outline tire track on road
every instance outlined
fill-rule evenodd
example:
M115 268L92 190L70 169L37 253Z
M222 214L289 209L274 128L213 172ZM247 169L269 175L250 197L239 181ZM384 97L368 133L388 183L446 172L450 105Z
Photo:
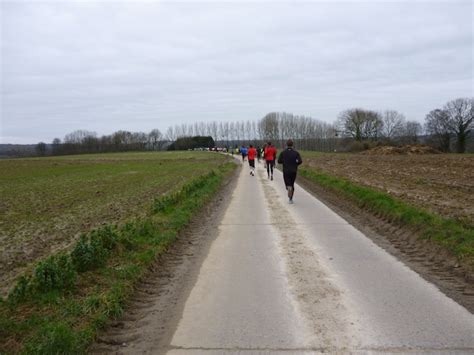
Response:
M280 251L287 268L288 280L298 306L313 333L313 337L308 341L313 347L340 351L357 347L359 341L355 330L357 326L356 321L350 318L350 314L344 302L342 292L331 280L328 273L320 263L317 253L301 229L292 217L288 210L291 205L285 206L280 202L280 198L272 185L277 182L268 180L263 170L258 168L258 182L262 183L272 223L279 236Z

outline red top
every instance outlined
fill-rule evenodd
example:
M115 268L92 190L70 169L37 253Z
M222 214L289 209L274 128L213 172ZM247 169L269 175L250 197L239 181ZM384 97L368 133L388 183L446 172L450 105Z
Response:
M264 154L265 161L266 160L274 160L276 159L277 151L275 147L273 146L268 146L270 147L265 147Z
M256 149L252 147L253 148L249 148L248 153L248 159L251 160L255 160L256 153Z

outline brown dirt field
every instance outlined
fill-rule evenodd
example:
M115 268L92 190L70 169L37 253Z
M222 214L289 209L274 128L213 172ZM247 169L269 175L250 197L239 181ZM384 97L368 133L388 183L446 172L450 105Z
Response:
M474 225L474 154L445 154L399 155L387 154L325 154L310 152L303 152L304 165L312 167L332 175L347 179L358 184L378 189L415 206L420 207L445 217L457 219L468 225Z
M408 155L417 154L440 154L440 151L430 146L424 145L405 145L403 146L378 146L362 152L359 154L372 155L386 155L403 154Z

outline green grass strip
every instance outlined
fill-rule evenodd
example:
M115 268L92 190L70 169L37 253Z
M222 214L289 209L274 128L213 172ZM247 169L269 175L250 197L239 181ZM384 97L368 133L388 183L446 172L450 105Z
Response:
M148 269L160 254L166 251L176 238L178 234L215 193L236 166L232 163L225 163L207 174L193 179L178 190L171 191L169 195L158 197L153 204L147 217L132 220L120 226L110 225L90 232L79 240L71 252L53 255L37 264L32 274L21 277L14 289L6 300L0 300L0 353L49 354L79 354L86 353L88 347L94 340L98 331L103 328L108 320L121 315L126 301L133 292L133 288L147 273Z
M455 254L461 260L466 260L469 266L474 266L474 229L470 226L455 220L445 218L420 208L412 206L383 192L378 191L368 187L357 185L345 179L336 177L317 171L305 168L301 168L299 173L307 179L324 187L339 193L353 201L360 207L368 210L379 216L387 219L398 224L411 227L417 230L422 238L432 239Z

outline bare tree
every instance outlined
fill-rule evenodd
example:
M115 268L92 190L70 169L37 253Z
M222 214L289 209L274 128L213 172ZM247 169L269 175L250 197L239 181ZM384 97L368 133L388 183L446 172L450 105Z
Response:
M52 154L55 155L61 154L61 140L58 138L54 138L52 142Z
M222 124L221 123L221 127L222 139L225 140L225 143L227 147L229 144L230 137L229 136L230 133L229 122L227 121Z
M260 122L260 128L263 134L263 139L268 140L277 141L279 137L278 116L276 115L278 114L273 112L266 115Z
M85 136L81 144L81 148L80 150L86 153L95 153L100 152L100 148L99 139L94 135Z
M171 126L170 125L167 129L166 134L166 139L172 142L176 140L177 136L176 135L173 127Z
M185 137L187 134L187 129L185 124L180 124L182 125L175 125L174 131L177 139L178 138Z
M210 135L213 137L214 141L217 141L218 137L218 125L216 121L212 121L210 124Z
M148 142L148 136L146 133L142 132L134 132L131 137L132 141L132 145L130 148L133 150L145 150Z
M73 154L91 152L96 152L98 149L98 143L97 136L96 132L93 132L85 130L77 130L70 133L65 136L63 142L62 151L66 154Z
M245 141L246 139L245 122L243 121L239 121L237 126L238 128L238 133L241 140Z
M148 135L148 141L152 148L152 150L156 150L160 149L160 142L162 141L163 137L163 136L160 130L158 129L153 129Z
M435 140L437 148L444 152L450 152L450 137L451 139L450 129L449 116L446 111L439 109L435 109L426 115L425 120L425 129L428 134Z
M378 112L357 108L343 111L339 116L338 123L345 135L353 138L359 142L366 139L377 139L379 135L382 125L382 121Z
M96 137L98 133L94 132L85 130L77 130L67 134L64 138L64 143L69 144L80 144L84 142L84 140L90 137Z
M474 125L474 98L459 98L449 102L444 106L444 110L449 118L448 125L452 133L456 135L456 151L459 153L464 153L466 148L466 140L470 133Z
M385 139L391 140L396 137L402 136L406 120L404 115L394 110L387 110L382 113L381 117L382 119L381 134Z
M235 124L234 122L230 122L229 125L229 140L234 140L236 139L235 130Z
M254 139L252 137L252 128L251 123L248 119L244 124L244 127L245 137L247 141Z
M402 131L401 135L405 141L409 144L417 144L419 140L419 137L422 133L422 128L421 124L415 121L406 121L402 129Z
M114 151L113 141L112 140L112 135L104 135L100 138L99 143L101 147L101 151L106 152L110 152Z
M256 140L258 139L257 124L255 121L252 121L251 124L251 132L252 140Z

